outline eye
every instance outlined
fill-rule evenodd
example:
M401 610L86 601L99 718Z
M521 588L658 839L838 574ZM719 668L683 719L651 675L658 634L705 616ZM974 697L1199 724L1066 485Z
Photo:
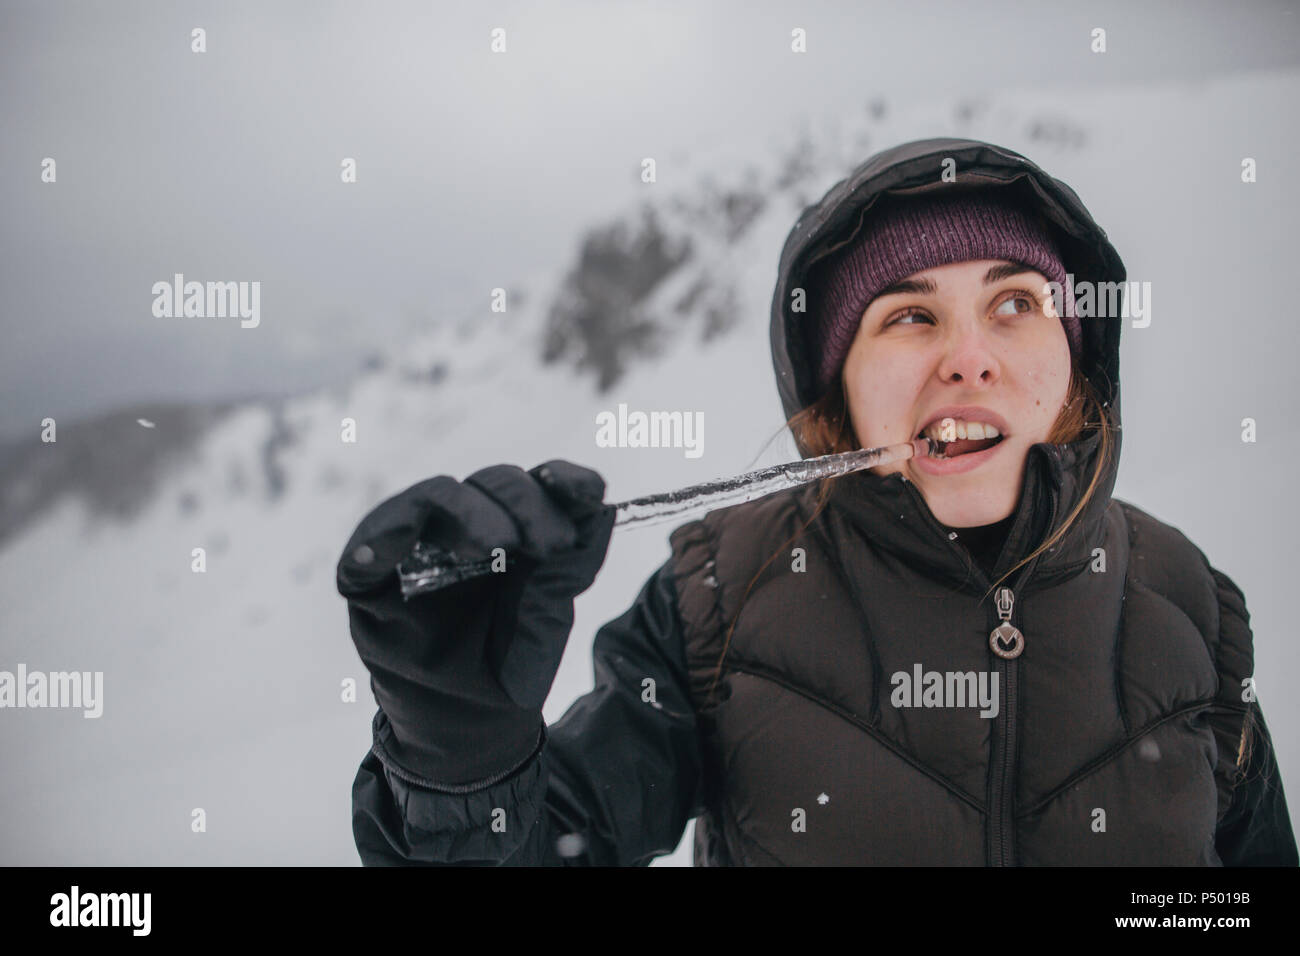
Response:
M1039 307L1038 300L1029 293L1022 291L1017 291L997 306L994 313L1005 316L1016 314L1030 314ZM1013 307L1011 311L1005 310L1008 305Z
M914 318L921 318L932 322L929 316L922 312L916 311L909 311L903 313L899 316L885 325L887 327L903 323L905 319ZM905 323L909 325L914 323Z

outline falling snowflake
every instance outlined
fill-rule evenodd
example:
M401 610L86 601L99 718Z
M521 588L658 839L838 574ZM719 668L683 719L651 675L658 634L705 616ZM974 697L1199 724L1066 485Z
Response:
M556 848L558 855L564 858L571 858L579 856L585 849L586 842L583 836L577 833L568 833L556 838Z
M817 802L822 805L824 805L829 802L829 796L824 792L819 794L817 798Z
M1150 738L1146 738L1139 743L1137 750L1138 756L1142 759L1151 762L1155 762L1161 760L1161 752L1157 743Z
M136 421L143 427L148 428L152 428L156 427L154 423L144 418L140 418Z

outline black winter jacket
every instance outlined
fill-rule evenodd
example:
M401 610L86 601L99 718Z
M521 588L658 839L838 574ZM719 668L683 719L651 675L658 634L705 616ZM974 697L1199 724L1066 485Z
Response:
M1297 865L1297 853L1279 771L1259 704L1242 691L1253 670L1252 635L1242 592L1180 532L1112 495L1119 447L1096 493L1058 544L1011 575L1000 616L987 574L902 477L861 472L832 483L818 515L815 484L709 514L672 532L672 557L651 577L628 612L601 628L594 642L595 688L540 734L533 755L476 785L452 787L411 774L386 756L386 715L374 715L375 745L361 763L353 788L355 840L364 864L639 865L673 851L692 817L697 820L695 857L698 864L1177 865ZM955 159L959 184L1020 190L1049 219L1075 281L1123 281L1125 267L1073 191L1015 153L971 140L926 140L877 154L805 212L785 243L773 305L772 346L781 397L789 416L815 399L800 318L786 307L816 262L854 233L878 196L938 189L942 159ZM1099 433L1067 445L1040 443L1029 451L1021 500L993 572L996 578L1035 549L1082 497L1097 459ZM893 677L919 670L996 675L1000 706L990 718L974 707L898 706ZM1119 422L1119 318L1084 321L1083 365ZM989 634L1006 612L1026 640L1021 656L1006 660L990 651ZM503 807L511 824L504 833L491 826ZM1248 723L1253 744L1238 755Z

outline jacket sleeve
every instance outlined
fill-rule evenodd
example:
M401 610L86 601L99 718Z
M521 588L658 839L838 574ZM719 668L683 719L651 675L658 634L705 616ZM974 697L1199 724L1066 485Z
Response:
M676 849L688 821L704 811L699 737L688 691L683 632L677 610L670 560L652 575L629 610L597 631L593 647L595 689L575 701L557 723L539 729L538 746L522 765L470 786L448 787L412 775L385 756L386 715L380 709L374 720L375 744L363 760L353 784L353 834L364 865L643 865Z
M1254 673L1253 638L1243 592L1225 573L1210 567L1218 592L1220 625L1218 666L1220 679L1219 704L1212 720L1219 752L1218 776L1221 793L1221 806L1227 805L1217 824L1214 848L1225 866L1297 866L1297 849L1275 751L1259 702L1252 695L1243 693Z

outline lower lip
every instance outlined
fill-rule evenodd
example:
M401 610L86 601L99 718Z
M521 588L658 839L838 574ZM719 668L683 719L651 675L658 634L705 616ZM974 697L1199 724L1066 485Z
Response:
M936 459L926 455L914 456L910 460L918 470L926 474L940 476L964 473L977 468L999 452L1006 444L1006 438L997 444L981 451L969 453L948 459Z

